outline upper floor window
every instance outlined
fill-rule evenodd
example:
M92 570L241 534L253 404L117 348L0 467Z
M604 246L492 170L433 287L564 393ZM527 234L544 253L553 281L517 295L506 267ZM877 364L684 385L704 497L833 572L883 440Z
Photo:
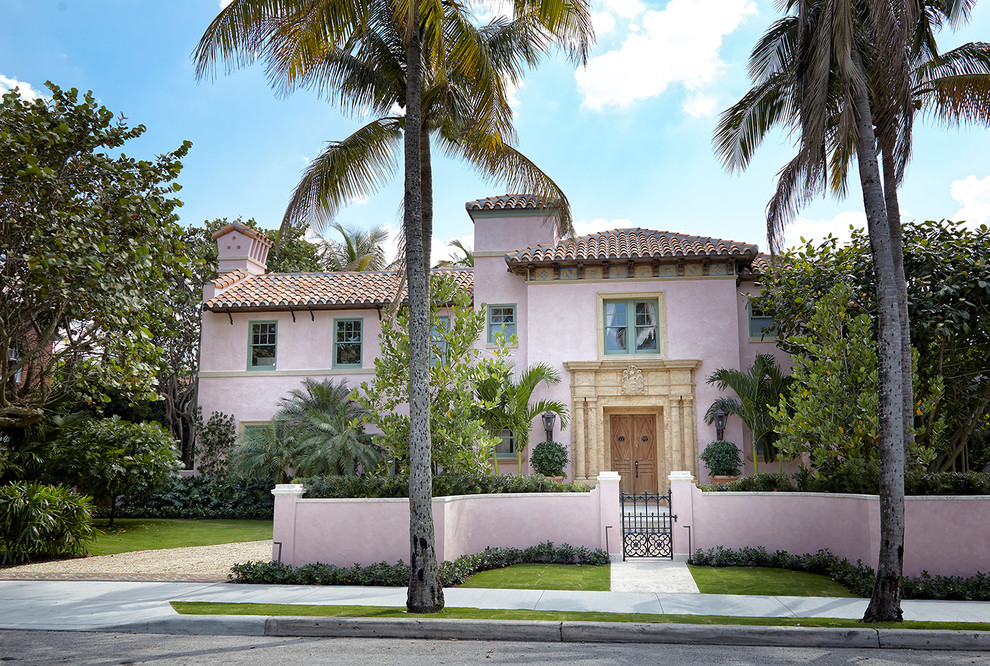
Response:
M361 319L336 319L335 324L335 335L333 363L333 367L362 367L362 347L363 335Z
M505 337L506 341L513 335L517 334L517 321L516 304L501 304L499 305L488 305L488 313L487 342L492 343L496 342L496 334L500 333Z
M437 317L431 331L432 354L431 365L435 365L439 363L446 363L449 352L447 341L444 336L450 329L451 323L450 316L442 315Z
M271 321L264 322L252 322L248 325L250 329L249 338L249 370L274 370L276 366L277 322Z
M777 336L777 327L773 317L768 314L753 302L749 303L749 337L761 339L775 339Z
M626 300L607 300L603 301L604 327L604 354L660 354L658 299Z

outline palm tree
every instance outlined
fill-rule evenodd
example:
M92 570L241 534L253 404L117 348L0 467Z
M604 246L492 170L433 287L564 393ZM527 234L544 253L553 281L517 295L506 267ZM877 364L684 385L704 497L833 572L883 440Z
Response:
M759 354L750 368L745 371L723 368L718 369L707 379L707 383L713 384L721 391L732 389L738 398L722 396L715 400L706 412L705 419L706 423L712 424L719 409L729 414L737 414L751 433L754 465L754 472L758 473L757 451L762 449L765 462L773 462L777 457L775 444L778 439L770 409L776 407L789 382L789 377L784 375L772 354Z
M446 245L455 249L455 252L449 255L448 259L438 261L436 267L474 267L474 257L473 250L465 244L459 239L453 239Z
M233 474L247 479L279 484L290 483L290 472L293 468L298 457L297 443L287 430L284 421L275 418L270 422L262 426L253 426L245 429L243 440L234 450L229 470Z
M513 381L511 367L501 364L494 364L487 369L487 373L478 380L476 387L477 396L487 406L480 415L490 434L497 436L506 428L512 433L516 446L518 470L522 474L522 453L528 442L533 420L546 411L560 416L561 428L566 428L569 411L563 403L553 400L542 400L531 404L532 396L539 384L554 385L562 381L559 372L544 362L528 367L517 380ZM496 474L498 471L497 455L494 460Z
M560 188L511 147L511 112L505 97L506 84L517 83L525 67L535 64L551 45L560 45L573 57L584 62L593 34L586 0L547 3L523 0L513 3L514 21L496 20L480 30L472 25L464 7L448 0L434 0L421 6L419 0L374 0L364 3L303 0L273 0L263 3L234 0L211 24L196 50L198 76L219 58L238 66L265 59L272 82L286 92L305 85L338 96L343 108L389 114L393 104L405 108L405 116L384 115L323 152L304 174L283 219L328 219L354 195L374 192L395 169L395 152L401 135L404 148L404 234L410 320L410 512L411 574L406 608L418 612L435 612L444 606L433 546L428 399L430 325L429 320L429 240L432 235L432 185L430 132L437 132L442 146L486 173L542 195L547 207L558 209L559 224L570 229L570 210Z
M387 265L384 247L389 235L388 231L383 225L364 231L359 229L346 227L336 222L332 227L343 237L340 241L322 239L320 244L323 257L330 271L372 271L385 269Z
M295 441L296 453L292 465L298 476L341 475L357 474L361 470L367 472L372 470L382 461L382 453L358 423L362 422L366 412L360 405L350 399L346 381L337 384L330 380L320 381L310 378L305 378L301 389L294 389L281 402L281 409L275 418L283 423L285 431Z
M849 2L814 2L798 4L796 14L777 21L754 48L749 70L757 85L722 116L716 134L717 152L729 168L743 168L769 128L780 123L799 130L798 155L781 170L777 192L768 206L768 234L773 248L780 244L783 228L803 203L829 187L842 195L852 155L857 157L877 284L880 373L881 547L875 590L864 620L899 620L903 541L903 468L913 418L910 337L896 189L910 153L911 130L916 110L927 107L941 119L988 121L988 97L986 45L978 44L938 56L932 28L968 19L971 1L925 2L913 16L902 3ZM882 179L877 155L885 160ZM797 3L788 2L788 13Z

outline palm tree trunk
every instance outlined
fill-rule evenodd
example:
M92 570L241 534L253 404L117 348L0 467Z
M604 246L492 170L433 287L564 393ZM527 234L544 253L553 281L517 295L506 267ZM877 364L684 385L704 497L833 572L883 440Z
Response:
M914 408L913 365L908 307L908 294L903 259L903 241L901 227L894 160L890 148L882 151L884 187L887 214L900 318L902 391L905 453L906 460L913 440Z
M428 384L429 378L429 291L424 253L422 188L421 117L422 71L418 0L412 0L404 43L407 72L407 90L404 141L405 176L404 227L406 238L406 261L408 281L410 356L409 405L410 417L409 454L410 557L411 571L407 595L407 610L417 613L435 613L443 608L444 603L435 551L435 539L432 509L432 482Z
M863 618L863 622L902 621L900 602L900 586L903 568L904 520L904 466L903 417L900 322L896 280L886 207L877 158L877 144L864 80L850 82L850 92L855 113L857 156L877 287L878 314L879 427L880 477L880 546L875 584L869 605ZM852 61L861 73L862 63L857 51L853 48Z
M429 130L425 123L422 123L420 135L421 173L421 188L422 192L421 209L423 245L424 273L427 280L427 293L429 293L429 284L431 273L431 254L433 219L433 187L431 149Z

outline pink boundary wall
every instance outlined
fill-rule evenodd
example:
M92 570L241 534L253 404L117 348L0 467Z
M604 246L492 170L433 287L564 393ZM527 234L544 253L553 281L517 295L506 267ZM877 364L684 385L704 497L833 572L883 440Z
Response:
M490 546L524 548L548 541L610 550L621 554L619 514L619 474L605 471L598 477L599 485L587 493L545 493L455 496L434 498L433 507L437 558L441 561L479 552ZM275 498L273 558L294 566L318 562L340 566L367 565L383 561L392 563L409 558L409 511L407 499L304 499L302 485L286 484L277 486L272 492Z
M853 561L859 560L875 569L879 550L879 501L877 496L815 493L705 492L696 486L689 472L673 472L671 476L673 513L679 518L674 526L674 554L689 554L688 533L691 538L690 549L709 549L720 545L729 548L765 546L769 551L782 550L795 554L810 553L826 548L835 555ZM933 575L954 575L967 576L990 571L990 496L941 496L937 497L908 497L905 506L905 532L904 575L917 577L924 569Z

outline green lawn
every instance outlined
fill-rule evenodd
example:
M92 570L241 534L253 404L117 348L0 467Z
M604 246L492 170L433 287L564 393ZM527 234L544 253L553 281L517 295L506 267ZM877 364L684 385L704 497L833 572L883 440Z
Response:
M701 593L716 594L762 595L777 596L808 596L857 597L845 587L825 576L776 568L752 567L722 567L688 566Z
M950 623L923 621L865 624L853 619L823 618L775 618L695 615L658 615L625 613L510 610L463 608L445 608L441 613L428 615L408 613L404 608L390 607L272 604L193 602L170 602L173 608L178 614L201 615L241 615L311 617L427 618L450 619L523 620L662 623L714 625L773 626L928 629L990 631L990 623Z
M479 572L466 581L461 587L478 588L556 590L601 591L610 591L610 569L609 565L597 566L585 565L535 564L516 565L500 569Z
M96 527L105 533L89 545L88 550L91 555L103 555L137 551L220 544L237 542L266 540L272 538L273 524L271 520L149 519L116 519L113 528L108 528L105 521L96 521Z

